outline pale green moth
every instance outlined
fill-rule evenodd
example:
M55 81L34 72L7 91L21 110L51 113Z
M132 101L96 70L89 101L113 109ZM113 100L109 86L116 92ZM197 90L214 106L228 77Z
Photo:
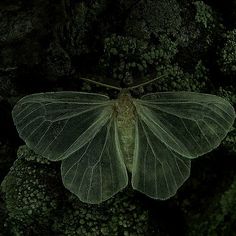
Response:
M190 175L190 160L208 152L217 147L233 125L235 114L234 110L230 103L222 98L214 95L191 92L163 92L147 94L138 99L132 98L128 89L122 89L117 99L111 100L106 96L94 93L64 91L60 92L53 92L39 93L26 96L19 100L13 109L13 119L20 136L33 151L52 161L62 161L61 168L62 179L64 186L86 203L101 203L126 187L128 183L127 170L132 173L131 183L133 188L155 199L167 199L174 195L178 189Z

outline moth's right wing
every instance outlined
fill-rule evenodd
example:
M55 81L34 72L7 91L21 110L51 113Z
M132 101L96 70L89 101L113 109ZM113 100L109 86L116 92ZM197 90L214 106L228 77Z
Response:
M126 186L128 181L127 174L120 147L113 110L114 106L114 101L110 100L107 96L97 94L77 92L50 92L44 93L32 94L21 99L15 106L12 113L13 119L20 136L32 150L50 160L55 161L62 160L62 165L61 169L63 182L66 188L78 196L83 201L87 203L99 203L109 198Z
M132 187L137 190L155 199L160 199L164 200L174 195L178 189L186 180L190 176L191 161L185 158L169 148L166 144L160 141L160 140L147 125L137 116L135 136L135 140L134 159L132 169Z

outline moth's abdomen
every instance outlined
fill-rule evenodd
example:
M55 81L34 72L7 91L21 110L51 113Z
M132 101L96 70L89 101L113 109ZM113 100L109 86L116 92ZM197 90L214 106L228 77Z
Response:
M129 94L124 94L118 99L117 108L116 106L117 116L117 122L120 141L125 164L127 168L130 172L132 171L133 157L134 150L135 130L135 113L136 111L133 103Z

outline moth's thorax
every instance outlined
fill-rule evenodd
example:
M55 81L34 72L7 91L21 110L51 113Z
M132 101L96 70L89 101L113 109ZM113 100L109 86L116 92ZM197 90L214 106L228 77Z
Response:
M124 158L124 161L129 171L133 170L132 169L133 158L134 144L134 137L136 113L136 109L133 103L133 99L128 91L125 90L120 93L116 103L116 108L117 122L121 146Z
M131 93L124 91L126 92L121 92L117 100L116 109L119 118L126 119L126 120L133 119L135 115L135 107L133 103L132 98L130 94Z

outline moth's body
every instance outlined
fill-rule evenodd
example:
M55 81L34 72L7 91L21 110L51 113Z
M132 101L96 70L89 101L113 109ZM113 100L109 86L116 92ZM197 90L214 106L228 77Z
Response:
M115 105L115 111L117 118L117 124L121 145L121 147L124 159L125 164L127 168L131 173L132 171L133 157L134 148L135 134L135 129L136 113L136 109L134 103L133 105L133 100L128 90L122 90L119 96Z

